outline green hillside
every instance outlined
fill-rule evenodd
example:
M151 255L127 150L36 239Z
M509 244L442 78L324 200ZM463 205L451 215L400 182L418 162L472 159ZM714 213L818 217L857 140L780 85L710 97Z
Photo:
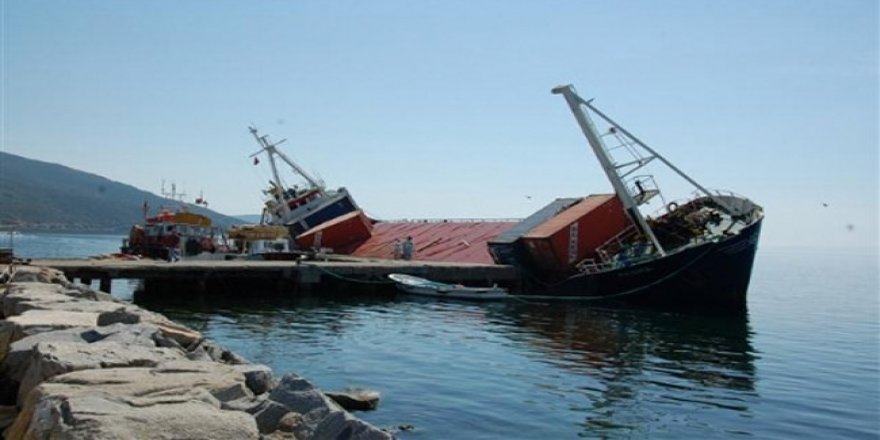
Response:
M75 232L127 233L132 224L143 222L143 206L146 201L153 214L159 206L171 207L173 202L151 193L122 183L60 165L29 159L0 151L0 225L12 225L21 230L49 230ZM216 223L223 226L243 223L242 220L227 216L193 205L187 205L189 210L209 216Z

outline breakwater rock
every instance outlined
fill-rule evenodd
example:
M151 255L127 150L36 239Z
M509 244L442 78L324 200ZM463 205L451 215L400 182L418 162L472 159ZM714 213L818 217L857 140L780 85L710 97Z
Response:
M305 379L291 373L278 379L267 366L254 364L186 327L174 323L163 316L117 300L107 294L70 283L60 272L47 268L21 266L5 271L0 289L0 426L6 439L60 438L83 439L173 439L392 439L392 435L354 417Z

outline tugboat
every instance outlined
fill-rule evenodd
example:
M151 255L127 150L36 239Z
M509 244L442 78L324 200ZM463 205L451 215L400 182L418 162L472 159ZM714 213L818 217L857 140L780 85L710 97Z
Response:
M678 309L707 309L734 313L746 310L746 296L763 218L763 208L745 197L706 189L616 122L578 95L572 85L555 87L552 92L563 96L612 186L615 193L594 195L583 198L558 199L489 242L489 249L496 263L516 265L527 275L526 293L542 296L574 298ZM640 171L651 163L664 165L695 189L693 196L680 200L669 200L660 189L654 176Z
M266 154L272 173L272 178L267 189L262 192L268 197L264 204L260 224L287 227L290 236L300 249L329 249L337 253L348 253L371 236L372 223L358 206L354 199L344 187L329 190L322 181L313 177L295 162L277 148L285 139L273 144L269 140L267 135L260 135L255 127L249 127L250 131L260 146L259 151L251 155L255 164L259 164L259 155ZM285 185L277 166L279 159L290 167L298 183L291 186Z

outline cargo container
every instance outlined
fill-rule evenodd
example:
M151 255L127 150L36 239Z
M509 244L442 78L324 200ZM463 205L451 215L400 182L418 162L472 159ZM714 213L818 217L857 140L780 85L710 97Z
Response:
M630 221L624 211L620 200L613 194L603 194L601 195L590 195L541 224L533 228L520 239L536 268L543 271L563 271L569 269L581 261L594 256L597 248L631 225Z
M487 243L489 251L495 263L500 264L515 265L527 258L527 253L520 238L536 227L544 223L572 205L580 201L580 198L558 198L496 237Z
M329 248L334 252L345 254L349 253L358 246L370 238L372 229L372 223L360 209L337 217L329 221L324 222L296 236L295 241L300 249Z

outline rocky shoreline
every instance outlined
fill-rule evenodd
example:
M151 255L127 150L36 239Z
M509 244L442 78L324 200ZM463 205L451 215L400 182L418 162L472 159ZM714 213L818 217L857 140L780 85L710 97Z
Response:
M57 438L150 439L186 438L193 439L393 439L393 435L354 417L324 393L299 375L289 374L277 379L269 367L252 363L186 327L174 323L163 316L117 300L105 293L71 283L58 271L42 267L10 266L0 277L0 360L0 425L5 439Z

